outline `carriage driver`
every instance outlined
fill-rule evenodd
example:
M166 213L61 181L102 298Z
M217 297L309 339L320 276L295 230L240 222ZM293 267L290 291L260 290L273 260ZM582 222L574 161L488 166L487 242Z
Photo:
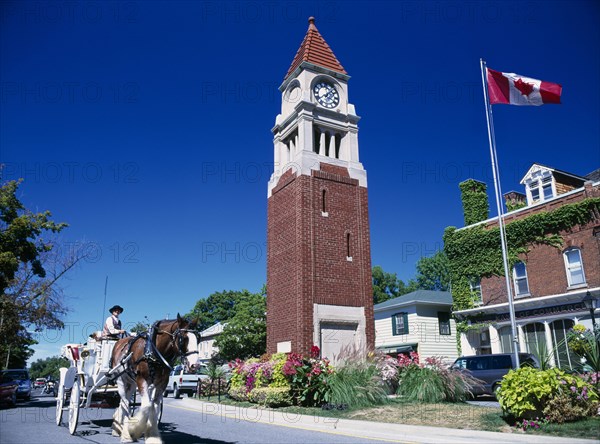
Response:
M124 336L125 332L122 328L121 320L119 319L119 315L123 312L123 308L119 305L115 305L108 310L112 314L105 321L103 329L102 336L111 339L117 339Z

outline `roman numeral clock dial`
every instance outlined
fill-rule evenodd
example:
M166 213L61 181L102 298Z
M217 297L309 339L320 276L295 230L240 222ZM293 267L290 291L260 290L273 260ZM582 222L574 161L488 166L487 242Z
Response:
M339 94L335 87L329 83L325 82L319 82L314 86L313 91L316 99L319 104L326 108L331 109L335 107L339 104Z

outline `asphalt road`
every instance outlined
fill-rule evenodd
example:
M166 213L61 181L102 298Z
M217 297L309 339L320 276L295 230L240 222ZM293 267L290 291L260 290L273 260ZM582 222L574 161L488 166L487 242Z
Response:
M165 444L227 444L282 443L291 444L320 443L334 444L374 443L383 441L312 431L301 428L287 427L254 422L256 418L244 418L234 415L222 417L186 409L181 400L166 398L160 430ZM63 419L63 425L59 428L55 423L55 401L53 397L35 392L29 402L20 401L15 408L1 408L0 413L0 443L5 444L95 443L118 443L119 439L110 435L113 409L82 409L76 435L70 436L66 423L66 415Z

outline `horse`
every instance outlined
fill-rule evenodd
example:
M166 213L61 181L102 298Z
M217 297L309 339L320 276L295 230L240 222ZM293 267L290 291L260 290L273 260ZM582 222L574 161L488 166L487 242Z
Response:
M158 427L159 409L168 380L172 365L178 357L186 360L189 367L194 368L198 359L197 338L193 332L196 322L190 323L178 314L177 319L156 321L148 333L121 339L115 345L112 355L112 372L115 376L121 401L113 416L113 436L121 436L121 442L135 442L144 434L146 443L162 443ZM135 417L130 417L129 412L130 401L137 387L142 404Z

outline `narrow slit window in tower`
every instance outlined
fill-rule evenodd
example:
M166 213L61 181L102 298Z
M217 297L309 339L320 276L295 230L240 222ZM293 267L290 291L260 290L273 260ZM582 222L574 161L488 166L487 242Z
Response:
M346 233L346 248L347 258L346 256L347 261L352 261L351 249L350 244L351 246L351 235L350 233Z

